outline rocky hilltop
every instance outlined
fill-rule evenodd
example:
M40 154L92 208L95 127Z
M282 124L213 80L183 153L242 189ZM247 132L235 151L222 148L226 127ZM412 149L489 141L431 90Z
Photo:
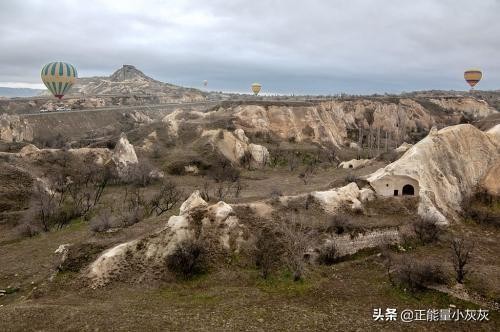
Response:
M195 89L186 88L158 81L146 75L141 71L131 65L123 65L123 67L117 70L108 77L99 77L79 78L77 82L70 91L70 95L86 95L90 96L99 95L153 95L176 100L204 100L204 93Z

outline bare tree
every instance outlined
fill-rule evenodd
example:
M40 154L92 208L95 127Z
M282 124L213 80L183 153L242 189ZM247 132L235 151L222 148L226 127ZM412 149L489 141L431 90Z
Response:
M57 204L57 193L39 182L35 184L33 194L33 208L35 211L35 216L39 221L42 227L43 231L48 232L52 225L53 219L56 213L58 205Z
M470 242L463 238L454 238L451 243L452 255L452 261L454 269L456 273L456 279L458 283L463 283L464 279L472 271L466 266L470 263L472 253L474 249L474 243Z
M302 171L299 175L299 177L304 183L306 186L313 175L315 171L315 165L313 164L309 164L311 165L307 165L303 172Z
M407 114L404 108L399 107L397 108L396 117L397 137L397 141L396 145L399 146L405 138L406 133L407 115Z
M170 181L165 181L161 186L158 192L154 195L149 204L150 208L150 214L154 213L159 216L175 207L182 197L183 193L177 187L174 183Z
M305 262L304 258L307 252L311 239L308 233L304 222L294 214L289 216L286 221L284 221L279 225L278 229L283 237L284 249L284 256L285 262L292 272L293 274L294 282L302 279L305 269Z

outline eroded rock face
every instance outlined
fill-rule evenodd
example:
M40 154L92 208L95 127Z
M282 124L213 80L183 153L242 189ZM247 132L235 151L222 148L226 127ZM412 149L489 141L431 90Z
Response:
M448 98L430 99L431 102L436 104L447 110L464 112L463 113L474 119L482 118L497 112L496 110L488 105L485 101L468 97L470 98Z
M172 136L173 137L177 137L178 133L179 125L182 120L177 119L178 115L182 113L182 111L178 109L165 116L162 120L163 123L165 123L168 135Z
M117 167L118 172L120 175L125 174L129 166L133 165L138 163L138 159L133 146L128 140L125 134L122 134L115 147L111 158Z
M438 124L443 125L458 124L463 117L481 118L497 112L483 101L472 98L428 99L424 105L410 98L400 98L392 100L359 99L351 100L336 100L325 102L310 106L280 106L239 105L232 109L236 118L235 124L248 132L269 132L285 140L292 138L299 142L309 139L322 144L332 144L339 147L347 143L347 130L360 128L369 129L368 114L372 114L373 120L371 127L389 133L393 139L400 141L406 139L408 133L414 131L427 131L433 126ZM433 108L441 108L441 112L437 112Z
M8 142L12 142L33 141L33 129L29 123L25 120L16 115L0 114L0 139Z
M232 162L239 165L247 152L251 156L250 165L257 168L265 166L269 159L269 153L266 147L255 144L248 144L249 140L242 129L237 129L234 133L224 130L207 130L202 133L202 137L208 137L211 144L223 155Z
M420 201L418 211L419 215L434 218L443 223L457 219L463 199L472 194L478 184L492 168L500 163L500 140L489 133L485 133L470 125L464 124L433 131L424 139L412 147L397 161L371 174L367 178L374 188L384 188L383 183L390 183L391 178L400 179L408 178L416 184ZM377 193L381 194L379 189Z
M165 269L165 260L175 249L179 242L190 239L209 238L211 245L215 245L229 253L239 251L249 235L245 236L246 228L240 224L238 219L234 214L232 207L224 202L220 202L210 206L200 197L199 192L195 192L181 205L181 213L177 216L171 216L164 228L151 235L115 246L101 254L89 267L86 273L91 283L91 287L103 286L114 278L119 278L122 273L131 271L138 273L156 268Z

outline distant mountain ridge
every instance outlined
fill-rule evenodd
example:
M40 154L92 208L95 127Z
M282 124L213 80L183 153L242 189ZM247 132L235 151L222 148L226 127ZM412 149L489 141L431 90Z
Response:
M0 97L6 97L10 98L15 97L33 97L38 95L44 91L46 91L41 89L22 88L18 88L0 87Z

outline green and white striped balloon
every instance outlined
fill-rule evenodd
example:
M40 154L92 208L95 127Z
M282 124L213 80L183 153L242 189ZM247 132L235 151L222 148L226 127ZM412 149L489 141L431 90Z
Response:
M62 62L52 62L43 66L41 73L41 79L45 85L54 96L60 99L68 92L71 87L75 82L77 77L77 72L74 66L70 64Z

